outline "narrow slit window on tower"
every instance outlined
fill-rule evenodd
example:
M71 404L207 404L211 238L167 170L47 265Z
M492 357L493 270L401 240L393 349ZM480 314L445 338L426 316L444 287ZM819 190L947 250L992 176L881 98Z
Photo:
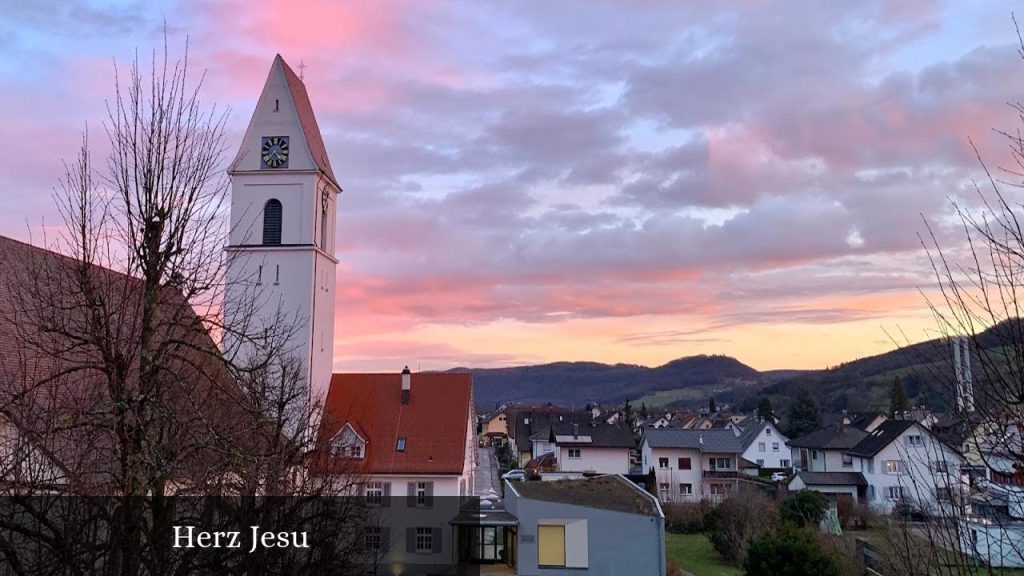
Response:
M274 283L275 285L279 284L280 271L280 267L279 265L275 265L275 279Z
M256 284L259 285L262 283L262 275L263 267L264 266L260 265L258 267L258 271Z
M275 99L275 102L274 111L277 112L279 111L279 99Z
M267 201L264 208L263 235L263 245L281 245L282 211L282 205L280 201L276 199L272 199Z
M320 229L321 242L320 242L322 250L327 250L327 222L328 214L326 210L323 210L321 217L321 231Z

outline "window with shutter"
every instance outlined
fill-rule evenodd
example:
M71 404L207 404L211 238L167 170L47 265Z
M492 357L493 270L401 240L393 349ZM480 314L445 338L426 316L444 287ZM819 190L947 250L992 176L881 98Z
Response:
M542 567L565 567L565 525L538 525L538 565Z

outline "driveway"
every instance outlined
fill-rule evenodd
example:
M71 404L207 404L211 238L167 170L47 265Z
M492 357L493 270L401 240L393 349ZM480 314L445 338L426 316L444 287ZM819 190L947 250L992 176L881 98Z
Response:
M497 462L493 447L482 447L478 449L478 465L476 470L474 486L474 494L481 495L492 489L500 495L500 479L498 475L498 469Z

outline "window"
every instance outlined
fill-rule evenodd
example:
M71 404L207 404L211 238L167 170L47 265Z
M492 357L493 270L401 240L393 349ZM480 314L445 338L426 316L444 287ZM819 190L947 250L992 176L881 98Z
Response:
M396 444L396 452L405 452L406 448L406 437L398 437Z
M876 498L876 490L874 485L869 485L869 496L870 500L875 500Z
M779 452L780 448L780 446L778 442L773 442L772 445L772 451L775 452Z
M758 452L762 453L766 451L766 443L762 442L761 442L759 443L758 444Z
M382 542L381 533L381 528L372 526L365 528L365 544L366 550L380 550Z
M359 444L349 444L343 445L335 446L334 455L337 458L342 458L363 459L363 446Z
M688 483L681 483L679 486L679 491L680 495L692 495L693 491L692 488L692 484Z
M416 494L415 492L417 506L424 506L427 504L428 490L427 485L428 487L428 482L418 482L416 486Z
M853 463L853 456L847 453L843 453L842 456L842 467L852 467Z
M903 486L889 486L886 490L886 494L888 499L893 500L898 500L903 498Z
M282 222L283 210L281 202L276 199L269 199L264 207L263 234L263 245L280 245L282 236Z
M678 470L691 470L692 468L691 458L678 458Z
M932 461L931 466L932 470L936 472L944 473L948 471L948 463L944 460L940 460L938 461Z
M384 487L382 482L371 482L366 484L366 492L365 494L367 503L372 504L380 504L383 502L384 494Z
M426 528L415 528L415 552L420 553L429 553L433 552L433 529L428 527Z
M937 501L942 502L952 502L952 489L949 487L941 486L937 486L935 490L936 490L936 497Z
M565 550L565 525L538 525L538 565L544 567L552 566L555 567L563 567L566 565Z
M916 447L920 447L924 445L923 437L920 435L908 435L906 438L906 442L908 446Z
M874 472L874 463L873 458L867 460L867 469L868 473L873 474Z
M731 458L710 458L711 470L731 470L733 467Z
M258 271L256 283L257 285L261 285L262 283L262 275L263 267L264 266L260 265L258 267Z
M904 469L903 462L899 460L884 461L884 469L886 474L896 475L904 473Z
M573 459L581 459L581 449L577 448L568 448L568 458Z
M818 451L816 450L812 450L811 455L811 456L813 460L817 460L818 458Z
M790 468L791 466L791 461L787 459L784 459L780 460L780 467L785 468Z
M320 232L321 240L320 245L322 249L327 250L327 233L328 213L326 208L323 208L321 216L321 228Z
M765 436L769 437L772 436L772 430L769 426L769 428L765 428Z
M659 468L666 469L669 467L669 459L667 458L659 458Z

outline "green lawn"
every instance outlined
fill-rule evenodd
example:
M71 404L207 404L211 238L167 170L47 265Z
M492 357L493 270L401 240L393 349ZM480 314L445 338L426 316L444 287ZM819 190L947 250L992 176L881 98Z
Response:
M739 568L726 564L713 549L705 534L677 534L667 533L666 538L666 555L668 559L672 559L679 563L683 569L697 576L739 576L742 572Z

